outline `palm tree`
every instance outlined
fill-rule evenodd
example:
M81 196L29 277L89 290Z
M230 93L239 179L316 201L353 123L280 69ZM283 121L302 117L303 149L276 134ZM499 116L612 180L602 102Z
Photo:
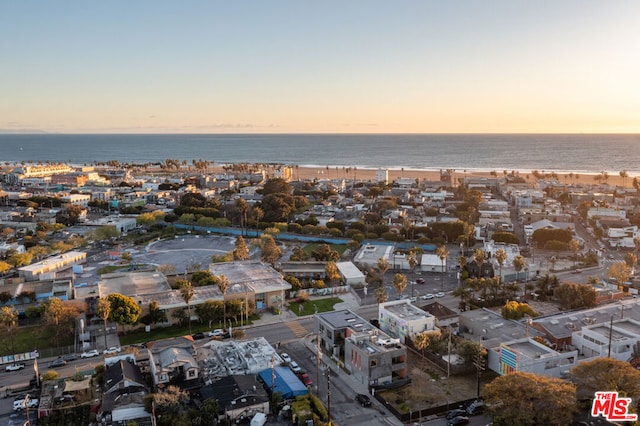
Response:
M2 325L6 327L9 333L11 342L11 346L12 354L15 354L13 339L13 330L17 322L19 313L14 309L13 305L8 306L2 306L0 309L0 321Z
M415 276L413 273L415 268L416 267L418 263L415 251L412 250L407 253L406 259L408 263L410 269L412 273L412 277L414 280L413 282L415 282ZM412 288L412 296L414 295L413 292L413 285Z
M109 300L105 298L98 298L97 303L96 312L97 316L103 320L104 328L104 340L105 348L109 347L108 346L107 341L107 321L110 315L111 311L111 304Z
M465 310L467 302L468 302L471 296L471 289L464 285L463 286L459 286L454 289L451 294L455 297L459 297L460 299L459 307L461 311Z
M462 256L458 257L457 263L460 265L461 271L462 272L465 268L467 263L467 259L465 256Z
M444 274L445 273L445 269L444 264L449 255L449 253L444 245L440 245L436 250L436 254L441 261L442 274ZM441 278L441 289L443 288L444 282L444 275Z
M223 275L221 275L217 277L217 279L216 284L220 290L223 296L223 329L226 319L226 302L225 298L227 290L230 284L229 280Z
M406 275L398 273L394 275L393 285L395 290L399 297L400 297L406 288L407 280Z
M628 174L626 170L623 170L619 172L619 174L623 181L623 187L626 187L626 179L628 176Z
M519 272L524 268L525 264L525 260L523 256L519 255L514 258L512 263L516 272L516 281L518 281L519 277Z
M377 268L380 273L383 285L384 285L384 277L385 273L389 270L390 266L389 262L385 259L387 258L380 257L377 261Z
M495 258L498 263L499 267L499 279L502 280L502 269L503 265L507 258L507 254L505 250L501 248L497 250L495 254Z
M183 279L180 288L180 293L182 298L187 305L188 311L188 316L189 332L191 335L191 307L190 303L194 295L194 290L191 282Z
M384 285L377 287L375 291L375 297L376 301L378 304L383 303L388 300L388 294Z

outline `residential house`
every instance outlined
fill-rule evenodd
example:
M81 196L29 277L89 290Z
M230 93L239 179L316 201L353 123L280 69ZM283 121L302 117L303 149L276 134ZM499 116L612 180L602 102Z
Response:
M199 375L199 367L195 357L195 346L192 338L189 336L162 340L163 341L150 342L147 346L149 353L149 366L152 379L155 388L160 388L172 384L176 385L187 391L200 388L202 384Z

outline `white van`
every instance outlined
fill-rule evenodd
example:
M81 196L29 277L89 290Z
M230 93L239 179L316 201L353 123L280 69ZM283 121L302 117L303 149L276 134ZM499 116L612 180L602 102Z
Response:
M262 413L256 413L252 419L250 423L250 426L264 426L267 420L266 414Z

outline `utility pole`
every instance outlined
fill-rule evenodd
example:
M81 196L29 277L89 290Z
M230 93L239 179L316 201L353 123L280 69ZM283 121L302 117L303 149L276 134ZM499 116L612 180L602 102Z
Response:
M331 393L330 382L331 370L329 367L327 370L327 404L328 422L328 426L332 426L331 415Z
M321 358L320 345L320 337L319 332L316 337L316 368L317 368L316 375L316 389L317 393L319 391L320 373L320 362Z
M615 316L611 315L609 332L608 351L608 358L612 357L611 356L612 337L613 316L614 317Z
M481 343L479 337L478 342L478 348L476 358L474 364L477 370L477 398L480 399L480 391L481 373L485 368L484 361L482 355L483 346Z

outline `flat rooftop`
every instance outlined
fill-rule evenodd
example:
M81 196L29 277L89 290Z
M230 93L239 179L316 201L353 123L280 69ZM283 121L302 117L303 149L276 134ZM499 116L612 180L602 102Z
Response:
M218 276L223 275L229 280L230 284L229 289L237 284L241 285L243 284L249 287L257 294L291 289L291 285L284 280L281 274L269 266L261 262L249 261L214 263L209 266L209 271L214 275ZM239 292L244 292L242 288Z
M369 322L349 310L342 310L338 311L334 311L317 314L319 318L328 323L334 329L341 329L349 327L353 327L359 324L361 325L356 328L361 328L366 325L370 326Z
M101 297L105 297L113 293L117 293L131 297L172 291L171 287L163 274L158 272L131 272L129 273L118 273L103 275L99 283Z
M424 311L405 300L403 300L404 303L387 303L380 305L387 311L398 317L403 319L407 321L414 321L422 319L433 316L429 313Z

